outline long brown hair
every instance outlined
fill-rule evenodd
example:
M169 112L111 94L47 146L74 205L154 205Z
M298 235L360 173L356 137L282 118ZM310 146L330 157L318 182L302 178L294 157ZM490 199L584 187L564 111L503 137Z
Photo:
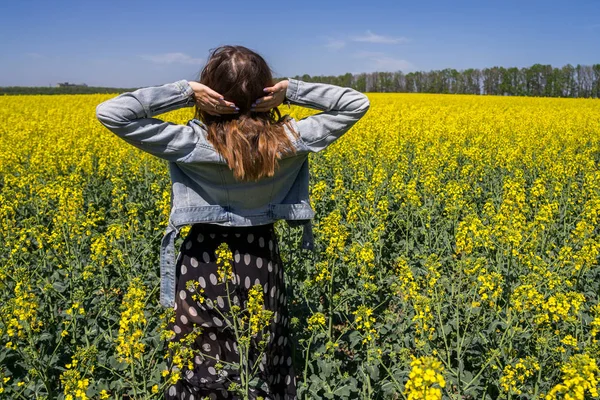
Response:
M282 117L277 107L267 112L255 112L250 110L251 104L257 99L266 95L262 88L274 86L271 70L264 59L257 53L245 47L226 45L214 49L201 73L199 82L221 94L226 100L234 103L240 109L238 114L227 114L216 116L204 112L196 107L196 118L201 120L206 124L208 132L207 139L224 158L237 180L248 181L255 181L261 178L273 176L278 164L277 160L285 153L296 153L284 129L285 123L298 139L298 133L294 131L289 122L289 114Z

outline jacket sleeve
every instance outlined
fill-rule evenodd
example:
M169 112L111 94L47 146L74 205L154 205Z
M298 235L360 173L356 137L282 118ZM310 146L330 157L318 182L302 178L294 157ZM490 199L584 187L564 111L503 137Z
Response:
M153 155L173 162L182 160L192 153L198 140L197 135L192 127L188 125L180 125L154 118L153 116L184 107L190 107L194 105L193 90L186 80L181 80L176 82L154 87L149 87L123 94L99 104L96 109L96 115L99 121L107 128L125 141L138 148Z
M321 83L310 83L290 78L285 98L292 104L324 111L297 121L298 130L301 138L305 143L310 152L318 152L324 149L344 134L361 118L365 115L370 106L370 102L366 95L351 88Z

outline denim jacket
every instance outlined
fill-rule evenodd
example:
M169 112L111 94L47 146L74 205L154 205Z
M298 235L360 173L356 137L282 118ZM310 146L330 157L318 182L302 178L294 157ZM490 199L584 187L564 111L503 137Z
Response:
M226 162L207 139L207 126L195 118L184 125L161 121L153 116L184 107L192 107L195 103L192 89L186 79L160 86L144 88L117 96L98 105L96 111L97 118L105 127L130 144L146 152L168 161L171 183L171 210L167 228L161 243L160 256L160 304L165 307L174 307L176 271L174 242L183 226L198 223L209 223L227 226L250 226L267 224L283 219L291 226L303 226L302 248L313 249L311 219L315 216L309 202L309 173L308 154L323 150L351 128L369 109L370 103L367 97L354 89L326 84L289 79L286 97L290 104L312 108L323 112L299 120L291 119L291 124L300 137L296 140L286 125L285 130L297 153L281 157L274 176L255 182L236 181Z

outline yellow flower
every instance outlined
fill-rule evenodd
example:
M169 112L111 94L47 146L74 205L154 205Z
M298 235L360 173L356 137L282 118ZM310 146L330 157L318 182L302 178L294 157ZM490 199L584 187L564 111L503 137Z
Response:
M440 388L444 388L446 384L445 379L442 374L443 368L440 361L430 355L418 358L413 358L411 365L412 368L409 374L409 379L405 386L405 394L408 400L426 399L441 400L442 393Z
M222 242L217 248L215 252L217 257L216 263L217 265L218 281L225 283L226 279L231 278L232 280L235 279L232 268L234 260L233 255L226 242Z
M145 344L141 342L143 332L141 328L147 323L144 313L144 303L146 299L146 290L140 279L136 277L130 282L127 293L125 295L123 300L119 332L117 339L117 350L118 360L122 362L133 363L134 360L138 360L142 357L145 350Z
M326 318L325 318L324 314L320 313L321 312L317 312L312 315L312 316L308 318L308 330L310 331L314 331L324 326L326 322Z

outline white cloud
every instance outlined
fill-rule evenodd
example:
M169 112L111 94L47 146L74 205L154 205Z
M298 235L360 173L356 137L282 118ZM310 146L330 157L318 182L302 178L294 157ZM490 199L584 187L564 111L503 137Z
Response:
M354 54L354 57L367 60L370 70L375 71L395 71L402 70L403 72L409 70L414 70L414 65L408 61L403 59L391 57L381 52L375 52L363 51Z
M351 38L351 40L359 42L379 43L390 44L401 44L409 42L409 39L405 37L388 37L372 33L369 29L366 34L361 36L355 36Z
M333 49L340 49L345 46L345 41L341 40L333 39L328 39L328 43L324 46Z
M159 64L201 64L205 61L200 58L194 58L186 54L177 52L168 53L149 55L141 55L140 57L148 61Z

